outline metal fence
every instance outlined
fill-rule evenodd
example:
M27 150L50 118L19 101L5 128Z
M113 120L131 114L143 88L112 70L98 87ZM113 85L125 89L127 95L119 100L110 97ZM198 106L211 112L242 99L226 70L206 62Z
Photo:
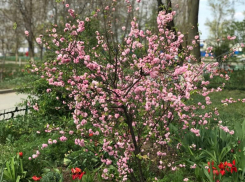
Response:
M19 115L23 115L28 114L28 106L23 106L25 107L17 107L8 109L0 110L0 121L5 120L7 120L15 118Z

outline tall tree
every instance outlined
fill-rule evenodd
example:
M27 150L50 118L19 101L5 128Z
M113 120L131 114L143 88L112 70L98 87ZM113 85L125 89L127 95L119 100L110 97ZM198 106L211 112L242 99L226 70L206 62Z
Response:
M18 15L18 10L16 6L8 6L6 3L5 6L9 8L6 8L2 9L1 14L1 15L8 23L8 25L2 23L3 28L4 27L9 26L8 32L5 32L4 36L6 37L6 35L11 34L11 36L9 36L8 41L14 42L13 43L13 44L11 52L14 52L15 54L16 61L18 61L19 53L18 54L18 49L20 48L23 38L23 28L21 25L21 20Z
M200 42L198 41L196 42L195 37L197 35L199 35L198 24L199 6L199 0L188 0L188 7L189 11L188 17L189 25L189 33L187 39L188 44L190 45L193 42L191 41L195 41L195 46L193 50L191 52L194 56L199 62L201 61L200 58L201 57L200 52Z
M229 51L229 43L226 38L227 34L227 30L231 25L231 20L234 10L230 0L209 0L208 3L210 8L211 8L213 20L212 21L208 19L206 23L206 27L208 25L210 34L209 35L210 43L214 48L214 52L217 62L221 63L220 64L220 67L222 67L223 63L221 59L222 54L227 54Z
M31 0L27 0L23 1L19 0L16 0L16 5L18 8L20 12L23 19L24 26L25 28L29 33L28 37L27 35L26 38L28 43L29 51L29 55L32 61L33 59L34 61L34 41L35 35L34 37L33 22L34 24L33 15L33 1Z
M173 21L169 23L168 28L176 32L176 28L185 34L185 42L181 45L184 47L188 46L186 45L191 45L196 35L199 35L198 24L199 4L199 0L188 0L184 1L180 0L167 0L163 1L161 0L157 0L158 8L159 11L165 10L167 12L171 12L171 11L176 9L176 6L178 6L178 13L176 17ZM201 42L197 41L191 53L197 61L200 61L200 43Z
M208 4L211 9L213 20L207 19L207 21L205 25L209 27L209 31L210 33L209 35L210 39L215 39L213 40L222 39L225 35L224 33L226 29L229 26L231 17L230 15L232 15L234 11L234 10L229 0L208 0Z

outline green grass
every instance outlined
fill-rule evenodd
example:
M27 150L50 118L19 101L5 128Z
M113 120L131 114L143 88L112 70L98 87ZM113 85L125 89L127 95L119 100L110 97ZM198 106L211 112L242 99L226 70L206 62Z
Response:
M0 80L0 89L8 89L15 88L21 85L23 81L24 72L23 74L23 72L25 68L25 64L24 66L23 64L19 66L18 64L3 64L5 65L0 65L2 69L3 67L4 72L0 74L4 74L2 76L3 80Z
M12 64L7 63L3 64L0 64L1 68L2 68L7 71L10 71L20 69L24 69L25 67L25 65L24 64L18 65L20 64Z
M208 109L206 110L201 110L203 109L196 111L199 112L201 114L203 114L207 112L207 110L212 110L216 107L219 111L219 119L226 123L233 122L242 122L245 118L245 103L239 102L235 103L231 103L226 106L221 102L221 100L225 100L227 98L232 98L235 100L239 99L244 99L245 97L245 91L243 90L230 90L226 89L221 92L218 92L212 93L208 96L211 98L212 104L206 108ZM195 95L192 97L192 101L195 103L202 102L200 103L205 103L205 99L203 96Z
M236 90L245 90L245 71L243 70L236 70L238 71L231 72L227 72L230 78L228 81L226 81L222 78L218 76L219 77L215 77L212 79L209 78L209 74L205 74L204 77L204 78L206 81L210 81L210 85L209 83L208 88L216 88L220 86L225 82L225 89ZM220 72L225 75L226 73L226 71L224 71Z
M226 122L233 121L243 121L245 117L245 111L244 113L245 107L245 103L240 102L228 104L227 106L221 103L221 100L225 100L227 98L232 98L236 100L240 98L241 99L245 98L245 91L237 90L225 90L222 92L216 93L212 93L210 96L211 99L214 107L217 107L220 113L220 117L221 117L223 121L228 121Z

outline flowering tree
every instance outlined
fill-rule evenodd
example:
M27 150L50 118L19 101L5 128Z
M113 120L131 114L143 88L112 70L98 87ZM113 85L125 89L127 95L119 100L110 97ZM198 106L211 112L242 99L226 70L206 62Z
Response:
M92 151L105 163L102 176L105 179L119 179L123 181L147 181L148 177L143 168L144 165L157 166L152 171L155 177L160 177L168 169L164 161L168 160L170 155L175 154L173 149L181 145L173 146L170 125L176 126L179 130L189 131L198 137L201 132L195 127L197 120L201 126L207 124L205 118L218 116L217 110L212 113L207 113L201 120L195 112L196 108L203 108L211 103L208 93L221 90L220 88L209 90L205 87L209 83L202 80L203 69L210 72L212 77L219 74L214 71L217 64L188 64L189 60L196 60L193 56L189 54L199 37L195 37L192 44L180 53L178 48L183 41L183 34L177 31L177 35L165 26L174 19L175 12L167 13L162 11L157 15L158 33L154 35L151 31L138 29L137 18L132 19L130 32L121 44L116 44L113 40L113 33L110 18L110 12L116 11L115 7L116 1L113 1L111 5L103 8L100 13L107 23L102 32L96 30L95 34L97 42L95 46L91 46L80 37L86 31L86 25L93 17L87 18L83 21L78 19L73 9L68 10L71 17L76 20L76 24L66 23L64 30L65 35L57 35L55 28L50 36L53 37L52 44L58 48L56 59L47 61L42 67L33 69L45 79L51 85L66 90L67 96L71 99L64 101L59 98L72 112L77 136L75 144ZM204 96L206 103L196 103L189 105L186 101L190 99L192 92ZM116 168L117 172L108 170L111 165ZM99 16L100 10L96 11L94 17ZM172 165L172 170L176 170L177 166ZM130 12L130 2L126 0ZM38 43L42 43L42 39L38 39ZM228 75L222 76L228 79Z

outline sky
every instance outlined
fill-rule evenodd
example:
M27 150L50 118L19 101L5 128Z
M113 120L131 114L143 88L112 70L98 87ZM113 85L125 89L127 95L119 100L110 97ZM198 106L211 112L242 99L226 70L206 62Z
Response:
M207 39L209 36L209 30L207 26L205 26L205 21L206 23L207 19L212 20L212 13L210 7L208 5L208 0L200 0L199 9L199 31L202 33L200 37L202 39L200 40ZM243 4L239 3L236 3L234 9L235 7L235 17L234 15L235 20L240 21L241 21L245 18L243 14L243 13L245 10L245 0Z

